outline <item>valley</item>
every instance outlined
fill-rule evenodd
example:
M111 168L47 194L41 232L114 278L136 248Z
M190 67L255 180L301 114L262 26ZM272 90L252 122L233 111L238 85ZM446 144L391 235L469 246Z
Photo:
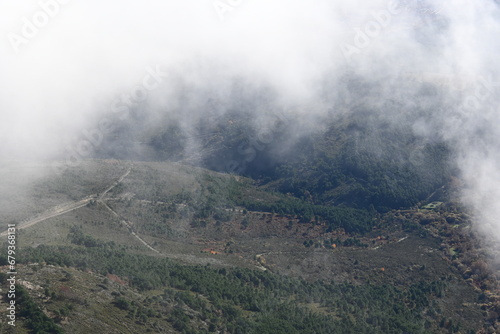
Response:
M151 279L159 269L136 269L143 271L138 277L125 266L118 267L102 259L97 263L89 262L89 256L114 258L119 253L152 261L171 263L195 271L204 268L227 273L241 270L284 278L317 286L352 286L354 294L359 289L391 286L403 293L414 284L438 284L440 293L431 292L417 315L423 327L432 332L478 330L498 307L496 278L490 269L478 269L480 248L467 234L471 222L451 203L425 203L412 209L373 214L370 231L363 233L346 232L342 227L335 228L321 217L307 219L295 214L260 211L239 205L241 198L263 200L268 204L285 203L286 197L257 186L249 179L174 163L138 162L133 163L105 160L95 160L67 171L68 175L80 175L74 182L88 179L86 196L73 202L62 203L18 224L18 246L22 254L19 267L21 284L44 312L63 328L78 332L91 332L92 325L85 320L90 315L85 309L96 311L105 304L113 308L121 294L139 310L144 309L146 299L153 298L166 288L204 298L215 308L209 292L198 291L188 284L181 288ZM157 327L177 332L167 313L138 321L128 313L120 311L101 320L101 326L115 327L112 319L117 319L132 332L138 324L154 332ZM335 310L317 298L297 304L323 316L337 318ZM196 315L184 324L194 332L207 331L208 327ZM114 174L105 185L95 184L91 180L102 180L102 175L93 177L84 170ZM50 291L71 290L70 296L53 298L39 294L44 289ZM48 275L61 275L69 272L74 285L67 286L65 279L43 279ZM253 319L262 312L243 308L244 319ZM95 302L88 301L100 288L114 293L101 295ZM71 182L63 175L47 177L50 182ZM186 305L173 302L180 312L195 312ZM82 189L75 185L64 188L68 197L77 198L78 193L72 193L67 189ZM227 319L217 325L224 333L232 322ZM44 197L59 196L57 183L50 186L58 191L43 193ZM96 280L106 281L107 289L89 283ZM61 305L73 305L61 315ZM415 311L410 299L403 304ZM155 305L150 312L162 313ZM367 322L363 325L357 321L358 326L375 326ZM75 331L76 324L86 329Z

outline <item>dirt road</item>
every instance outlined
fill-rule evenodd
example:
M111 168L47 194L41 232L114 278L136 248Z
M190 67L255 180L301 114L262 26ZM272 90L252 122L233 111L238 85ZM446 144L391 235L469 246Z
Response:
M92 200L97 200L97 194L93 194L88 196L81 200L76 202L68 202L52 208L46 211L39 215L29 219L20 223L15 227L18 229L23 229L34 225L38 223L57 216L64 214L85 206ZM0 237L7 235L7 231L3 231L5 232L0 233Z
M138 239L143 244L148 248L157 253L161 253L150 245L134 232L130 224L111 208L110 208L104 200L105 195L120 183L128 176L131 171L131 167L129 167L127 171L116 181L114 182L99 195L95 194L90 195L76 202L70 202L62 204L52 208L37 216L22 222L17 225L16 229L23 229L34 225L45 220L67 213L85 206L93 200L99 201L101 203L127 227L131 235ZM6 236L8 233L5 231L0 233L0 237Z

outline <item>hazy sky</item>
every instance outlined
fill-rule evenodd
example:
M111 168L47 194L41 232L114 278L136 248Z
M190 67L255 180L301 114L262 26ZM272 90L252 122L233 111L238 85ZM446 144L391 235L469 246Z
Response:
M84 130L92 134L99 121L112 119L128 108L131 96L148 106L145 112L182 111L183 102L175 94L179 85L210 90L222 100L234 78L242 78L253 85L270 87L277 95L276 100L284 106L319 105L318 109L304 111L304 118L324 110L324 82L330 82L329 89L343 90L340 78L346 73L354 73L370 80L380 80L377 99L404 99L409 87L399 89L390 78L404 78L417 89L423 82L437 85L442 91L442 107L433 111L432 118L414 123L415 133L424 136L437 136L448 141L457 154L455 162L460 167L467 185L466 202L482 212L482 221L493 226L491 231L500 234L496 218L500 213L500 132L498 104L500 14L498 2L491 0L440 2L436 1L234 0L149 0L73 1L64 0L16 1L0 0L0 159L49 158L74 150ZM203 112L203 101L196 101L196 96L188 96L188 103ZM425 100L406 101L414 105L425 105ZM336 100L328 100L328 109L335 109ZM407 116L408 110L401 110L401 120Z

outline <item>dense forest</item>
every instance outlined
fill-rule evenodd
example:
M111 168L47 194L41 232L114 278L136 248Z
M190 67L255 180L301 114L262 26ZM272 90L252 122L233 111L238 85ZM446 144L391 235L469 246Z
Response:
M230 333L422 333L432 333L431 320L440 317L440 309L434 301L446 294L447 284L445 279L432 282L415 282L407 287L368 284L360 286L346 283L312 282L282 276L266 272L235 268L212 268L208 266L183 265L164 259L126 253L113 243L105 243L74 230L70 237L72 243L84 246L45 246L23 249L22 262L34 262L73 267L83 270L92 270L102 274L114 274L127 280L131 286L142 291L164 289L163 294L149 299L145 304L170 302L176 305L173 311L162 315L152 311L143 305L136 305L118 294L115 299L114 306L130 312L145 323L157 317L167 317L174 328L183 333L207 333L225 329ZM446 325L450 333L457 332L463 328L463 324L453 324L445 319L441 322ZM193 312L207 324L206 328L194 325Z
M378 112L361 107L347 116L329 115L322 126L314 125L307 131L298 131L296 124L301 124L300 116L294 115L281 116L269 115L274 121L264 125L266 133L252 125L252 110L229 112L208 123L200 123L191 135L202 145L199 159L191 161L182 155L188 139L177 121L172 121L161 135L156 135L149 144L160 157L174 157L209 169L251 177L259 184L280 192L311 201L315 204L331 206L340 204L357 208L374 208L380 212L403 207L410 207L423 200L449 181L454 172L449 163L450 151L443 140L425 141L413 134L410 125L399 126L388 118L380 118ZM421 111L415 111L414 119L425 118Z

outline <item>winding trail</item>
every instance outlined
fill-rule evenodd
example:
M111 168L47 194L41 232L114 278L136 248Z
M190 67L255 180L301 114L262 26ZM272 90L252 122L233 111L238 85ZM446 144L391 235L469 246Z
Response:
M102 201L105 195L111 190L124 180L129 174L130 173L132 168L130 166L127 171L116 181L112 184L99 196L98 200L101 201Z
M154 248L140 237L139 235L134 232L132 226L122 217L115 211L110 207L104 201L100 201L111 213L119 219L121 223L127 227L131 235L138 239L138 240L151 250L159 254L160 254L160 252Z
M20 230L34 225L45 220L56 217L63 214L67 213L85 206L92 200L97 200L97 194L93 194L88 196L81 200L76 202L70 202L62 204L47 210L41 214L20 223L16 226L16 229ZM3 231L5 232L0 233L0 237L6 236L8 231Z
M120 220L120 222L128 228L130 234L136 238L149 249L159 254L161 253L154 248L133 231L132 226L122 217L111 208L104 200L104 198L107 194L110 191L124 180L128 176L131 171L132 167L129 167L125 173L116 181L114 182L100 194L92 194L76 202L68 202L49 209L41 214L20 223L16 226L16 230L24 229L46 220L75 210L84 207L93 200L97 201L100 203L115 216ZM0 237L7 236L8 232L7 230L1 233L0 232Z

